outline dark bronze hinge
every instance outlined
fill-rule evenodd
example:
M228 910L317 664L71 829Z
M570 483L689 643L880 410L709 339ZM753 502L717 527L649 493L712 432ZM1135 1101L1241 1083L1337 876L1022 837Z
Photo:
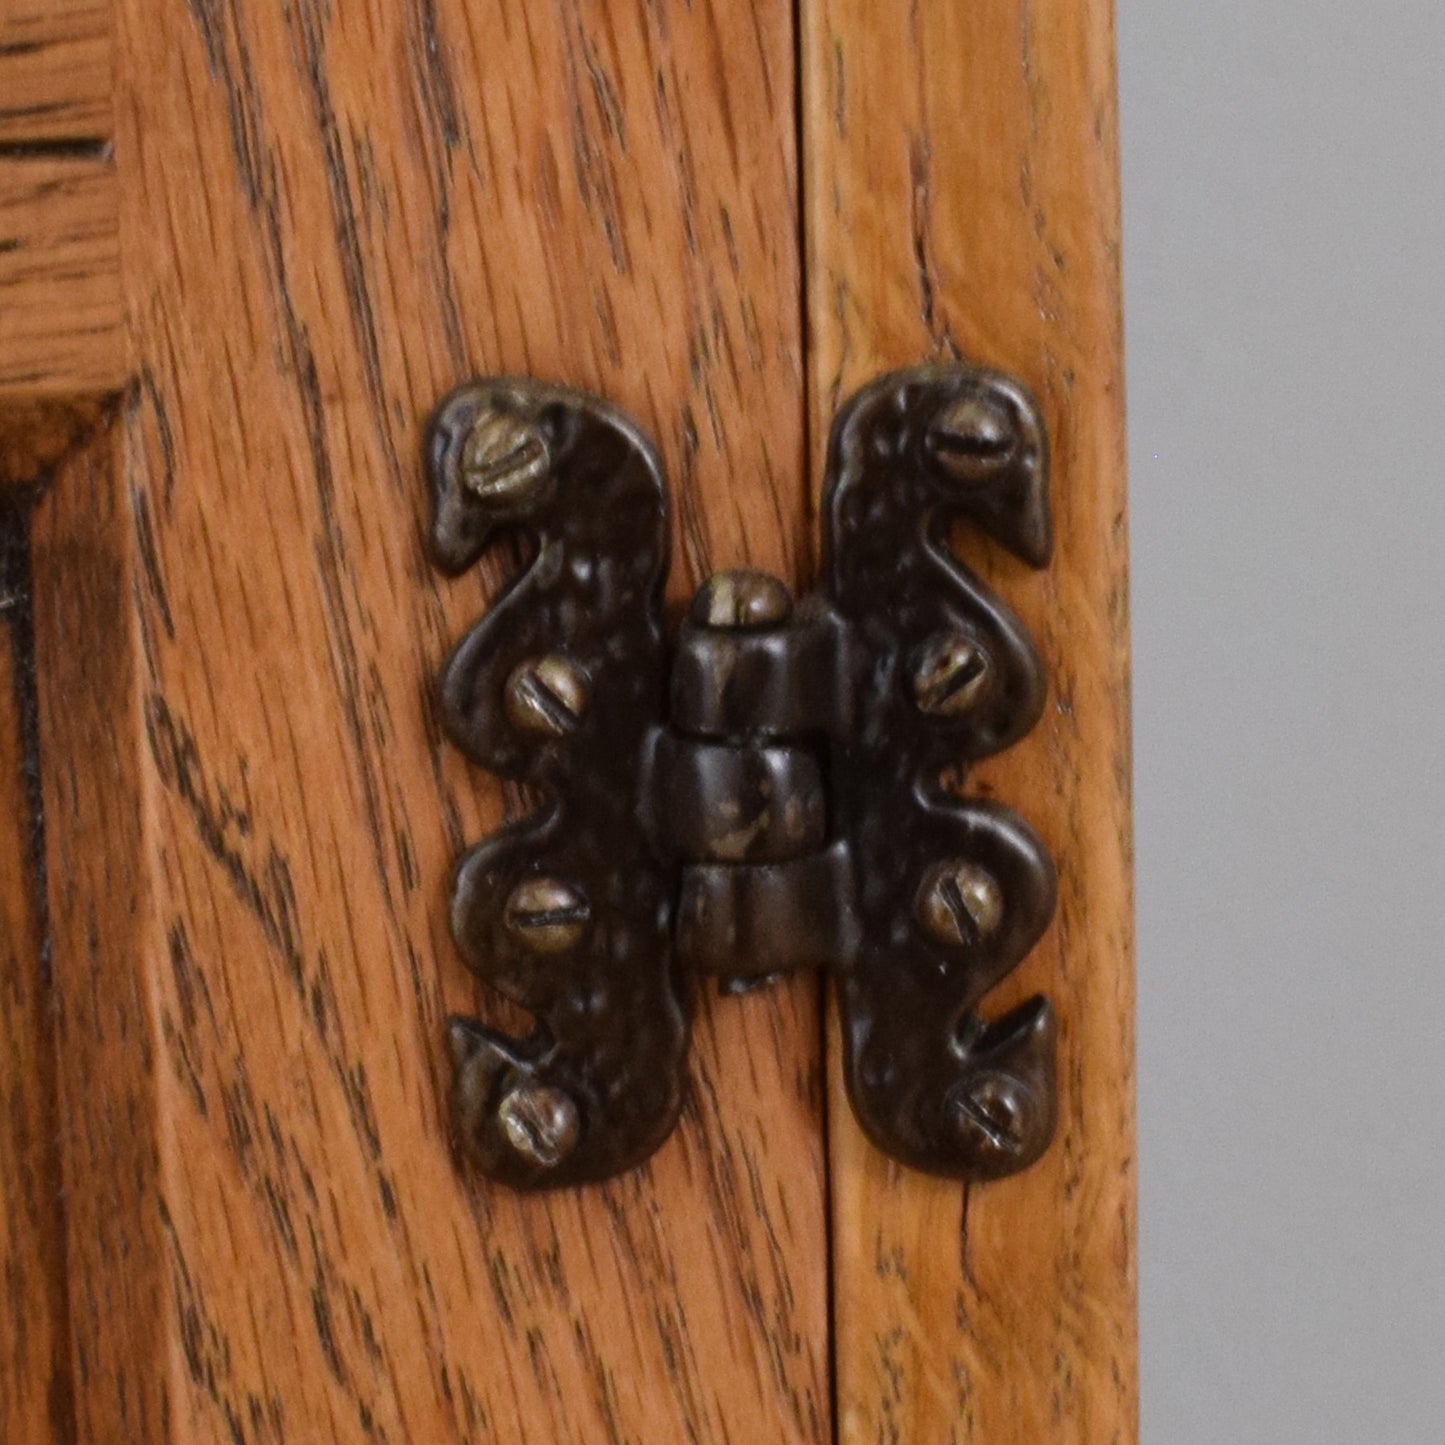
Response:
M869 1138L904 1164L941 1175L985 1180L1022 1170L1046 1149L1055 1125L1055 1019L1043 997L985 1024L975 1007L1037 942L1055 909L1055 868L1033 831L1005 806L949 792L941 775L1009 747L1038 721L1046 693L1039 656L1019 620L949 550L949 524L964 518L1036 568L1050 558L1047 439L1035 402L1014 379L967 365L937 365L887 375L849 399L835 419L828 453L822 576L817 591L795 602L780 580L754 571L723 572L704 584L671 647L664 637L662 597L669 537L662 465L635 424L606 403L566 388L512 377L474 381L448 395L431 421L425 459L434 498L431 553L447 573L462 573L505 528L532 534L536 555L455 649L441 674L440 713L447 735L476 763L537 788L546 804L467 851L453 874L450 925L469 968L536 1018L527 1037L511 1037L461 1017L449 1021L455 1127L464 1150L488 1176L521 1189L598 1181L644 1161L672 1131L684 1095L691 976L712 976L733 992L809 967L835 977L849 1098Z

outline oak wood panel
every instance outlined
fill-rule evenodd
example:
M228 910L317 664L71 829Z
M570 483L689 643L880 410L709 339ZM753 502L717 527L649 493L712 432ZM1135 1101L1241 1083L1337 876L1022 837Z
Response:
M28 518L29 507L50 479L83 449L114 412L114 396L7 398L0 394L0 499L17 496L25 504L13 515ZM20 531L28 535L28 519Z
M152 964L167 957L153 914L142 783L139 620L133 604L136 570L118 431L104 429L66 458L34 515L31 558L59 1144L73 1417L52 1423L55 1441L150 1441L165 1438L168 1416L163 1324L174 1315L173 1284L163 1272L164 1208L157 1189L163 1121L155 1082L160 1065Z
M1062 1020L1059 1137L1043 1162L1016 1180L968 1189L900 1172L864 1142L848 1111L833 1048L829 1127L834 1206L837 1402L841 1439L862 1442L1108 1442L1133 1440L1136 1428L1132 923L1130 872L1126 555L1113 25L1109 0L921 0L904 10L863 0L803 0L802 15L810 389L815 457L837 400L877 371L931 357L965 356L1021 374L1041 399L1054 447L1055 561L1039 575L970 535L960 540L971 562L1022 616L1041 645L1052 689L1051 707L1032 737L977 772L969 786L1019 807L1059 860L1061 895L1057 920L1034 954L984 1006L998 1012L1036 990L1052 995Z
M10 147L32 147L103 140L112 134L111 0L5 0L0 12L0 153Z
M0 149L0 401L15 397L79 398L117 389L125 377L115 168L107 147L91 154L8 156Z
M431 678L499 577L443 585L423 560L419 428L434 398L470 372L518 370L603 390L653 430L673 474L681 595L708 567L747 560L795 573L805 501L791 6L782 2L489 7L453 0L401 5L123 0L116 42L124 286L133 375L120 420L118 466L55 498L36 543L47 756L46 799L56 955L79 1433L86 1440L823 1440L829 1435L822 1097L815 989L807 982L701 1013L691 1103L678 1134L649 1168L599 1190L523 1200L489 1189L460 1170L445 1141L443 1015L482 1007L446 936L444 890L452 856L502 817L501 793L443 745L429 711Z
M42 855L37 765L38 721L35 700L29 582L29 495L0 490L0 1276L5 1326L0 1332L0 1440L42 1443L70 1437L70 1348L64 1266L65 1240L63 1195L57 1139L56 1072L40 859Z

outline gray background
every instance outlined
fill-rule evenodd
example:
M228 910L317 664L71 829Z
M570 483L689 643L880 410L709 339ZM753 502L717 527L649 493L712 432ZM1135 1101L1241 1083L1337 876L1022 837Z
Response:
M1441 744L1445 691L1445 183L1445 5L1439 0L1118 0L1132 517L1139 935L1143 1416L1145 1445L1381 1445L1445 1441L1445 778Z

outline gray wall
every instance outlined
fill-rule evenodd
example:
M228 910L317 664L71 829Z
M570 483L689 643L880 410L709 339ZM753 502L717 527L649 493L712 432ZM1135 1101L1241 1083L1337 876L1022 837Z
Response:
M1445 752L1445 404L1445 5L1435 0L1119 0L1133 563L1140 1014L1141 1279L1145 1445L1416 1445L1445 1439Z

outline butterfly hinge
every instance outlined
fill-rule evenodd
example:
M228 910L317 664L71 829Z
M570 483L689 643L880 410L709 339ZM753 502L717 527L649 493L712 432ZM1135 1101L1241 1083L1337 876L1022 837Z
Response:
M609 404L567 388L514 377L472 381L449 394L432 418L425 453L434 506L430 551L445 572L461 573L503 532L521 530L535 542L530 562L452 652L441 673L440 714L446 734L476 763L536 788L543 805L467 850L454 869L451 930L471 971L535 1017L532 1032L517 1038L463 1017L449 1020L454 1128L463 1150L488 1176L522 1189L602 1180L644 1161L671 1132L683 1101L693 976L738 993L805 968L835 979L847 1091L866 1134L903 1164L945 1176L983 1180L1018 1172L1043 1154L1055 1127L1055 1015L1042 997L984 1023L975 1008L1039 940L1055 909L1055 868L1037 836L1011 809L945 787L944 776L1010 746L1037 723L1046 696L1041 659L1020 621L949 548L951 524L967 520L1035 568L1049 560L1048 445L1036 404L1020 384L997 372L955 363L883 376L844 404L831 431L823 512L824 558L817 590L796 601L781 580L750 569L718 573L702 587L670 642L662 614L669 539L663 468L646 436Z

